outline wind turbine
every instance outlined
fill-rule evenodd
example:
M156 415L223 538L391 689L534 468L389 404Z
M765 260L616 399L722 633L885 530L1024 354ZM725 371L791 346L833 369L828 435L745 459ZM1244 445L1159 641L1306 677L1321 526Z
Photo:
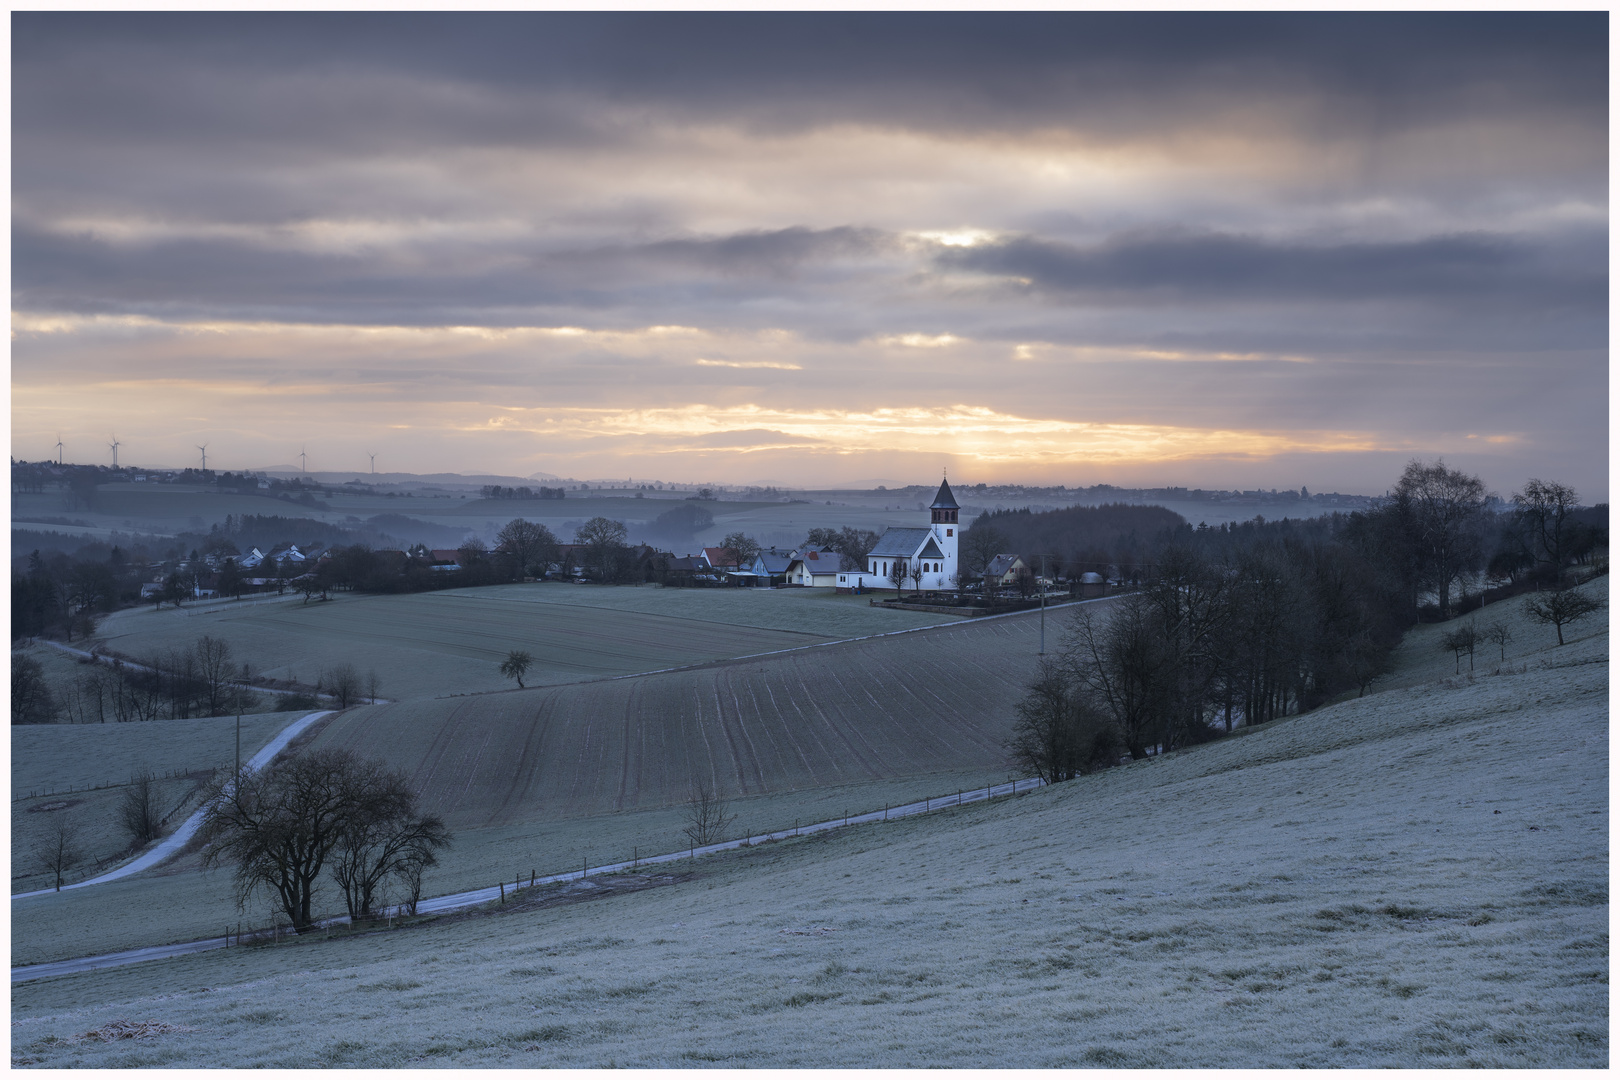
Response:
M299 455L301 463L301 472L307 472L306 455L302 447Z
M374 476L376 472L375 465L375 461L376 453L372 452L368 452L369 454L371 466L370 471Z
M118 449L121 444L117 439L114 433L109 446L113 454L113 465L114 469L118 469Z
M62 458L63 444L58 434L58 438L56 442L57 458L57 463L60 467L62 463Z
M197 447L201 452L201 471L207 471L206 458L206 449L208 444L202 444Z

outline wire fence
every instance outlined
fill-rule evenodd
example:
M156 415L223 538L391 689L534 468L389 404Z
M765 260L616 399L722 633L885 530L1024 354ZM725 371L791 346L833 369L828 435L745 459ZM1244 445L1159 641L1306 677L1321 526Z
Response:
M593 865L584 857L580 869L547 875L515 873L510 893L514 898L522 889L585 880L592 877L667 865L712 854L815 835L850 826L880 824L1001 798L1017 797L1045 785L1039 778L1022 778L855 814L814 822L798 822L788 828L702 845L689 843L686 849L644 856L634 849L631 859ZM352 924L349 915L325 915L297 934L290 923L277 916L267 925L252 927L240 923L224 927L221 936L94 957L12 968L12 982L172 957L221 948L274 946L282 942L341 933ZM492 886L421 900L415 906L415 915L435 915L509 900L504 878ZM389 929L409 915L406 903L382 906L365 925L374 929Z
M22 789L14 789L12 801L17 802L33 799L76 794L127 787L139 782L140 777L134 776L124 781L110 781L94 784L77 785L69 784L62 788L52 787L29 788L25 794ZM194 781L212 777L215 771L206 769L188 770L154 770L149 774L153 781L181 779Z

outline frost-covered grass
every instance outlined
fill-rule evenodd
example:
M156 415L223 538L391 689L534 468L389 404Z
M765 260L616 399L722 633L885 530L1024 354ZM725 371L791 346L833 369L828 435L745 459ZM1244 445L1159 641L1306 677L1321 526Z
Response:
M1508 626L1512 639L1503 650L1497 645L1480 640L1473 659L1473 674L1480 675L1510 667L1562 662L1554 627L1536 623L1524 614L1524 596L1495 603L1442 623L1420 624L1407 633L1392 657L1391 671L1374 683L1373 690L1413 685L1457 675L1458 663L1452 652L1441 645L1444 635L1470 624L1482 635L1490 624L1500 621ZM1607 641L1609 613L1606 609L1564 628L1565 647L1599 638ZM1578 587L1579 592L1607 603L1609 578L1602 575ZM1463 676L1469 674L1469 658L1464 654L1460 665Z
M236 716L172 719L120 724L14 726L11 732L13 794L124 783L143 768L158 772L179 772L232 766L235 754ZM242 756L245 761L302 714L288 713L245 714L241 719Z
M1020 798L704 859L694 880L603 899L331 942L220 952L13 987L13 1063L55 1066L1014 1066L1391 1066L1602 1067L1608 1063L1607 639L1603 635L1557 650L1554 666L1405 687L1274 723L1245 736L1099 774ZM124 1021L170 1025L149 1039L111 1042L82 1037Z
M698 663L939 622L942 616L870 608L866 597L835 597L830 590L667 589L660 587L611 587L535 583L406 595L370 596L335 592L327 602L126 609L106 617L96 637L112 650L138 658L190 646L204 633L230 643L234 658L271 677L314 683L320 671L342 661L379 676L381 696L402 700L509 689L516 685L498 670L510 650L522 649L534 658L527 685L550 685Z
M263 898L246 912L236 910L229 870L202 871L197 855L183 855L154 872L85 889L12 903L12 963L34 963L215 936L226 922L268 926L271 912ZM587 859L592 866L632 859L637 854L674 852L687 843L682 831L688 819L682 807L456 830L454 843L426 878L429 896L492 886L532 871L545 875L575 870ZM727 838L789 829L797 822L823 821L842 815L1006 781L1007 773L995 769L905 777L732 800L729 808L738 817ZM106 852L120 850L123 843L112 824L116 800L100 792L103 812L88 815L107 829ZM344 901L328 880L322 880L316 906L322 914L342 914ZM29 877L29 888L43 888L49 883Z
M55 881L40 872L30 848L65 816L79 827L86 860L67 876L70 883L95 874L98 860L105 865L128 847L129 839L117 821L126 782L143 769L165 778L156 785L160 813L168 813L202 782L202 773L219 766L229 770L235 755L235 716L122 724L17 726L12 728L11 885L13 893L51 886ZM297 716L283 712L242 717L242 753L245 761ZM168 823L172 827L185 818L181 812Z

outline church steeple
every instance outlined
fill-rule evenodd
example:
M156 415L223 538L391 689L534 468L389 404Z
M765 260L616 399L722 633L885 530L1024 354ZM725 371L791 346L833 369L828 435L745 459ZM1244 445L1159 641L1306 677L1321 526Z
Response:
M954 498L947 480L943 479L935 499L930 508L932 513L932 524L956 524L958 519L959 505Z

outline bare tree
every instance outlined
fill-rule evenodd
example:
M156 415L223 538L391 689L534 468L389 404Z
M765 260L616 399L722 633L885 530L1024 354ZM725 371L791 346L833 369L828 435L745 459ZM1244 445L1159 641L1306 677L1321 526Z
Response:
M195 643L194 650L196 663L195 670L202 687L207 716L223 715L228 709L228 697L233 696L232 682L236 673L231 661L231 649L226 641L205 635Z
M1470 661L1470 671L1474 671L1473 658L1479 637L1472 624L1458 628L1443 635L1440 644L1442 650L1453 652L1456 662L1455 673L1460 674L1460 663L1462 656L1466 654Z
M1515 515L1531 538L1537 557L1549 563L1555 577L1562 572L1572 538L1573 526L1571 515L1578 505L1578 496L1574 489L1560 483L1531 478L1520 493L1514 493Z
M542 572L534 576L542 576L549 564L558 560L558 538L543 524L532 523L520 518L512 520L496 535L497 550L510 556L517 564L520 576L537 568Z
M1110 724L1090 703L1070 672L1061 663L1048 659L1041 662L1037 675L1016 708L1017 716L1007 748L1016 765L1050 783L1071 779L1111 760L1117 753L1117 740Z
M1064 636L1061 659L1120 735L1133 759L1146 758L1150 737L1155 739L1168 715L1176 679L1175 660L1158 623L1158 612L1150 600L1139 594L1128 595L1117 602L1107 617L1099 618L1091 607L1080 609Z
M913 583L914 592L920 594L921 592L921 581L924 573L923 568L923 564L920 560L912 564L909 576Z
M1570 588L1556 591L1537 593L1526 597L1524 608L1526 615L1534 621L1544 625L1550 624L1555 626L1559 646L1565 645L1562 628L1604 608L1603 602L1586 596L1575 589Z
M132 843L137 846L143 845L158 837L161 826L156 779L150 771L142 769L125 788L119 809L119 822L131 838Z
M750 566L760 553L761 547L753 538L739 531L728 534L722 539L719 546L731 552L740 569Z
M500 666L500 673L505 677L513 678L517 681L519 688L524 688L523 677L531 667L532 659L528 652L520 650L512 650L502 662Z
M1481 633L1481 640L1487 643L1493 643L1499 645L1499 661L1505 661L1505 646L1515 640L1509 624L1499 619L1489 624Z
M362 763L349 751L330 749L303 753L273 762L269 767L220 781L208 801L199 834L204 841L204 866L228 865L234 868L238 907L245 909L254 893L267 890L298 931L311 925L313 893L321 873L354 814L359 787L354 779Z
M1394 488L1397 507L1411 535L1423 580L1435 590L1442 619L1450 615L1452 587L1469 572L1478 568L1484 559L1485 489L1479 478L1445 466L1442 458L1429 465L1413 459Z
M405 897L401 906L404 913L412 916L417 915L423 889L423 880L425 868L437 862L435 857L412 851L407 853L400 866L399 879L404 889Z
M436 863L436 851L450 844L450 835L439 816L419 814L415 797L404 774L376 762L357 762L349 776L351 806L341 825L341 836L332 853L331 874L343 892L350 917L357 920L372 915L381 884L390 876L404 877L407 891L419 894L421 870Z
M379 701L380 680L377 671L373 668L368 670L366 677L366 686L365 693L368 700L374 704Z
M902 589L909 576L905 559L895 559L888 575L888 580L896 589L896 600L900 598Z
M345 662L321 673L318 679L317 690L331 696L340 709L347 708L360 697L361 678L353 664Z
M80 829L76 820L64 815L55 819L44 836L34 842L30 849L36 865L44 872L53 876L56 891L61 891L66 874L81 862L84 856L80 841Z
M13 652L11 658L11 684L12 688L11 707L13 724L50 723L55 719L55 706L51 690L44 676L42 666L37 660L20 652Z
M621 552L625 549L628 532L623 523L600 515L589 520L576 531L575 544L583 547L584 564L587 570L597 581L612 581L618 572Z
M693 784L687 810L687 824L682 830L693 846L705 846L719 841L727 828L736 821L736 816L727 812L728 804L706 779L699 779Z

